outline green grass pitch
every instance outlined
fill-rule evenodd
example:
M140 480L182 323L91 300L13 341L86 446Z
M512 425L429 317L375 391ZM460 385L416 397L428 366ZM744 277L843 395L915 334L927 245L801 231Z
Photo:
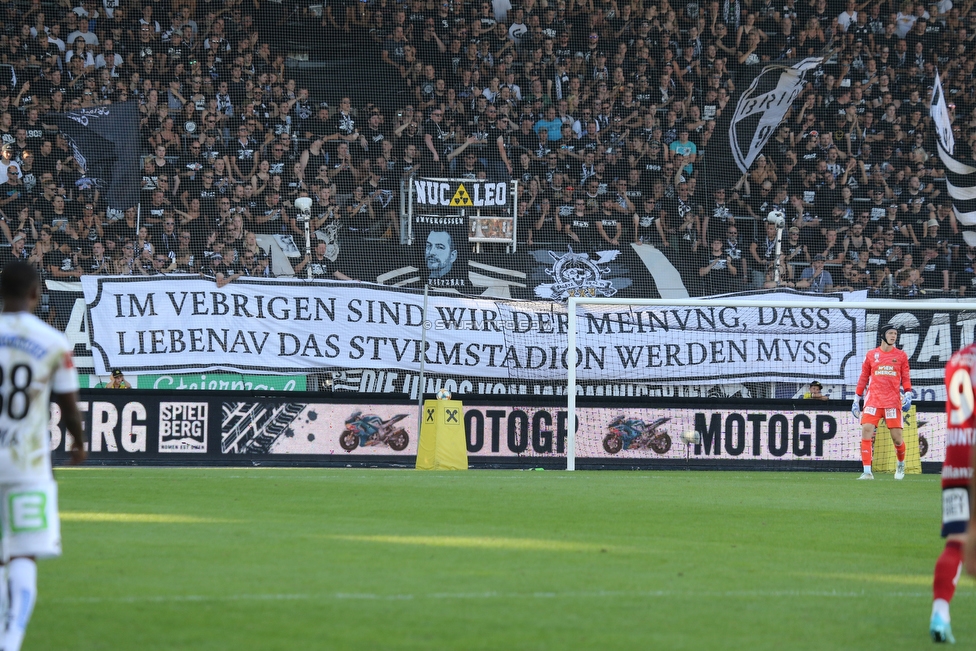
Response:
M367 469L179 469L85 468L58 470L65 556L40 563L38 601L24 650L272 650L349 649L379 650L626 649L915 649L928 647L931 571L943 544L938 536L940 500L937 476L911 476L898 484L888 475L871 482L856 482L856 473L582 472L477 471L446 473ZM976 644L974 582L963 579L953 603L953 629L962 649Z

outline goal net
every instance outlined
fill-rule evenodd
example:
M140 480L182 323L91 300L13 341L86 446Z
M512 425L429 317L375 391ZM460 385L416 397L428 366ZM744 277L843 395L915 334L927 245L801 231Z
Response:
M720 460L728 464L820 468L856 466L860 459L860 425L849 410L866 353L878 346L879 325L897 324L902 333L896 346L909 355L914 399L924 413L905 413L905 437L909 447L908 468L918 473L924 460L940 460L939 445L944 447L943 368L953 352L974 341L976 310L966 302L845 301L835 297L812 298L808 295L776 294L761 298L725 297L679 300L626 300L571 298L568 303L567 400L569 429L567 440L567 469L575 469L577 459L616 464L651 459L682 461ZM644 407L623 401L619 410L599 409L582 387L587 382L625 379L631 383L668 381L677 385L717 386L733 377L747 392L751 378L766 383L769 398L798 398L781 409L700 393L693 399L674 398L665 406ZM888 431L881 426L875 436L875 465L879 470L894 469L893 450ZM815 381L831 388L828 401L805 400L799 388Z

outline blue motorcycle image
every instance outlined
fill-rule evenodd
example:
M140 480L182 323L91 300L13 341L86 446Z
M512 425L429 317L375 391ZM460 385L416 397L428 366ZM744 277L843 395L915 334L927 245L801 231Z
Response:
M409 434L401 427L394 426L409 414L397 414L386 421L374 414L363 415L362 411L355 411L345 421L345 430L340 434L339 441L340 445L345 451L350 452L360 446L386 445L396 451L403 451L409 443Z
M608 426L609 432L603 440L603 449L610 454L616 454L623 449L629 449L633 450L649 448L658 454L665 454L670 450L672 442L670 435L663 429L659 429L661 425L669 421L670 417L663 417L647 423L640 419L628 417L622 414L612 420Z

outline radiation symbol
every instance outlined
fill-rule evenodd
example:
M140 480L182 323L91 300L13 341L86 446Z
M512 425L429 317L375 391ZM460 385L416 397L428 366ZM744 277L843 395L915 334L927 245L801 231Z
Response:
M457 190L450 201L450 206L474 206L463 184L460 184Z

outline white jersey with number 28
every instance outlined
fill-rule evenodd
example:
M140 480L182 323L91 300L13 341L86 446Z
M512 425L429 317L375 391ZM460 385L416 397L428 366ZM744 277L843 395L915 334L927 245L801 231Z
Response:
M56 393L72 393L79 389L78 377L71 355L72 347L62 333L49 326L33 315L25 312L0 313L0 484L52 478L50 450L50 398L52 390Z

